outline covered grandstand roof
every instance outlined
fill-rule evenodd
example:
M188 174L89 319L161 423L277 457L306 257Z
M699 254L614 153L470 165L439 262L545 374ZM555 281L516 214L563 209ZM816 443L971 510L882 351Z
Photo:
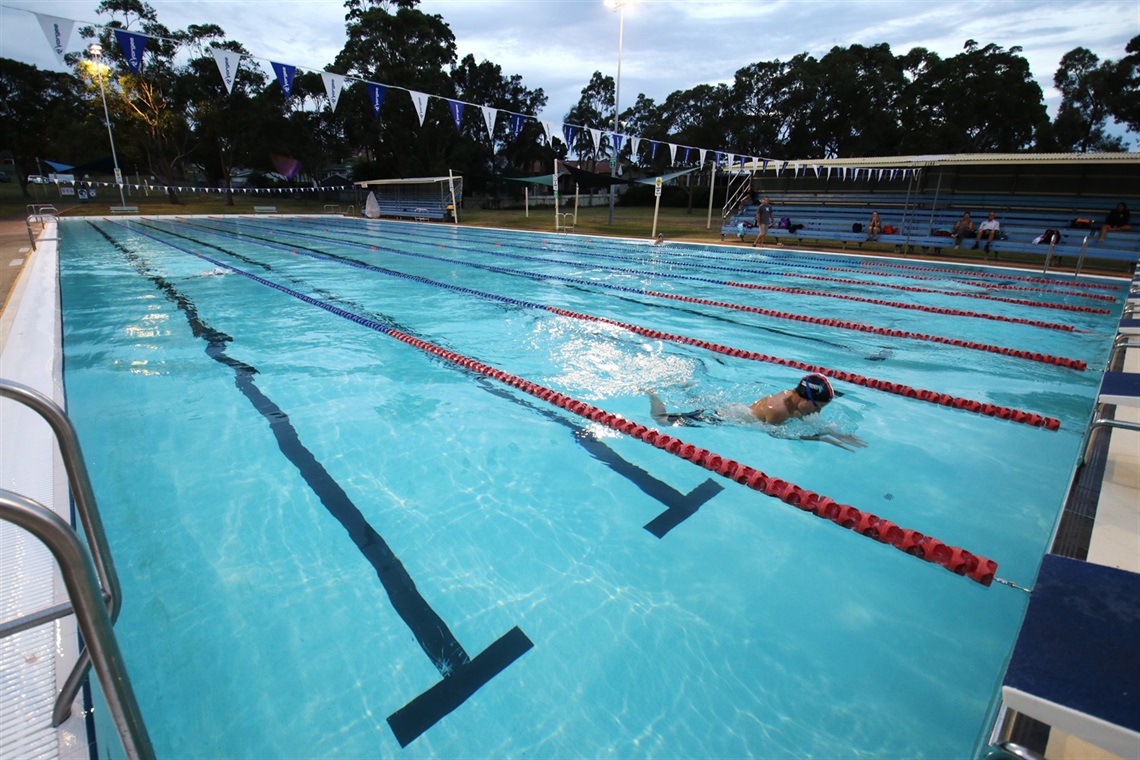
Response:
M452 177L446 176L413 178L391 179L378 179L354 182L354 184L361 187L376 185L405 185L419 183L426 183L444 182L450 179L462 179L459 175Z
M788 165L820 167L889 168L912 168L969 165L1020 164L1140 164L1140 152L1101 152L1097 153L1006 153L974 154L940 154L888 157L875 157L787 160ZM743 171L762 170L763 165L759 160L742 164ZM766 164L769 169L786 162L768 158Z

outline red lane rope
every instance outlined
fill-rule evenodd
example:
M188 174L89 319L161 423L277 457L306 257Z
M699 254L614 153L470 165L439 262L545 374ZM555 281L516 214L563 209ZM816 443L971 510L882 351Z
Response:
M775 311L762 308L647 290L643 292L647 295L690 303L733 309L772 317L841 328L894 337L927 341L967 348L1056 365L1083 371L1088 366L1085 361L964 340L866 325L861 323Z
M652 339L671 341L694 346L733 357L765 362L821 374L858 385L906 397L1011 421L1058 431L1061 425L1058 419L1001 406L985 403L891 382L795 360L772 356L722 345L682 335L668 333L606 318L548 306L546 310L552 313L580 320L602 323L618 327Z
M914 304L908 304L880 299L873 299L844 294L839 294L793 288L727 281L725 284L732 287L812 296L833 298L896 308L948 315L988 319L994 321L1007 322L1070 332L1074 331L1074 327L1070 325L981 313ZM1110 313L1106 309L1102 313Z
M999 278L1005 280L1009 280L1047 284L1053 284L1058 281L1041 278L1006 275L997 275L980 272L971 272L963 273L960 269L938 268L900 264L885 262L864 260L859 262L861 266L894 268L928 272L939 272L955 274L959 276L966 274L981 278ZM1102 283L1071 282L1065 284L1069 287L1075 287L1115 291L1120 291L1122 286Z
M1116 296L1096 293L1087 293L1075 291L1049 289L1041 287L1027 287L1014 285L1006 283L982 282L967 280L949 280L958 284L991 289L1013 290L1049 294L1065 295L1113 303L1117 301ZM893 273L876 272L840 267L820 267L825 271L851 273L874 277L894 277L914 280L943 282L947 278ZM934 291L951 295L969 295L962 293L949 293L945 291ZM861 284L874 284L864 281L857 281ZM786 273L790 276L799 276L792 273ZM929 270L933 271L951 271L949 270Z
M755 469L601 409L472 359L393 329L386 334L400 341L463 367L521 390L535 397L660 449L743 485L844 527L988 586L993 582L998 566L994 561L971 553L874 515L766 474Z
M983 294L946 291L895 284L869 282L861 280L844 279L785 272L783 276L804 278L823 281L883 288L920 293L929 293L948 296L972 298L1040 308L1045 308L1086 313L1103 314L1109 314L1110 310L1102 308L1043 303L1022 299L1008 298Z

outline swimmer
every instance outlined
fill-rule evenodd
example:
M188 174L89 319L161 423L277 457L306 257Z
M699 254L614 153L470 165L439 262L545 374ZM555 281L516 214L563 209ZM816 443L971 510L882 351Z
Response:
M227 270L219 268L216 268L210 271L203 272L186 277L186 279L191 279L201 277L223 276L231 273Z
M821 374L813 373L803 377L796 387L763 397L749 405L747 421L759 422L771 425L781 425L789 420L803 418L820 412L837 395L827 378ZM668 425L692 425L721 423L729 420L729 416L723 411L705 409L676 413L669 413L659 398L650 390L651 415L658 423ZM855 435L828 432L800 437L804 440L818 440L850 451L868 445Z

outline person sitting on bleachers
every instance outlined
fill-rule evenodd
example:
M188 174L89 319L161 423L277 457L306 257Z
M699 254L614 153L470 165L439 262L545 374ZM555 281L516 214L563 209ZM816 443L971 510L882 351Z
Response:
M867 228L867 235L866 239L869 241L877 241L879 234L881 234L883 227L879 213L877 211L873 212Z
M956 222L952 229L952 235L955 240L954 248L959 249L963 239L974 232L974 225L970 217L969 212L965 212L960 220Z
M1099 233L1098 242L1103 242L1108 231L1124 231L1131 230L1130 219L1128 208L1124 202L1120 202L1113 210L1108 213Z
M986 237L985 251L989 252L993 241L999 230L1000 224L996 218L996 212L990 212L986 221L982 222L978 227L975 243L972 248L977 250L983 238Z

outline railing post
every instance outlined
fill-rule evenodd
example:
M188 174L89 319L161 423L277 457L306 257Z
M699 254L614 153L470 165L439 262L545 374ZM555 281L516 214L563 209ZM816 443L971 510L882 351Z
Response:
M1078 279L1084 261L1088 246L1089 237L1087 235L1083 240L1074 274L1074 282Z

